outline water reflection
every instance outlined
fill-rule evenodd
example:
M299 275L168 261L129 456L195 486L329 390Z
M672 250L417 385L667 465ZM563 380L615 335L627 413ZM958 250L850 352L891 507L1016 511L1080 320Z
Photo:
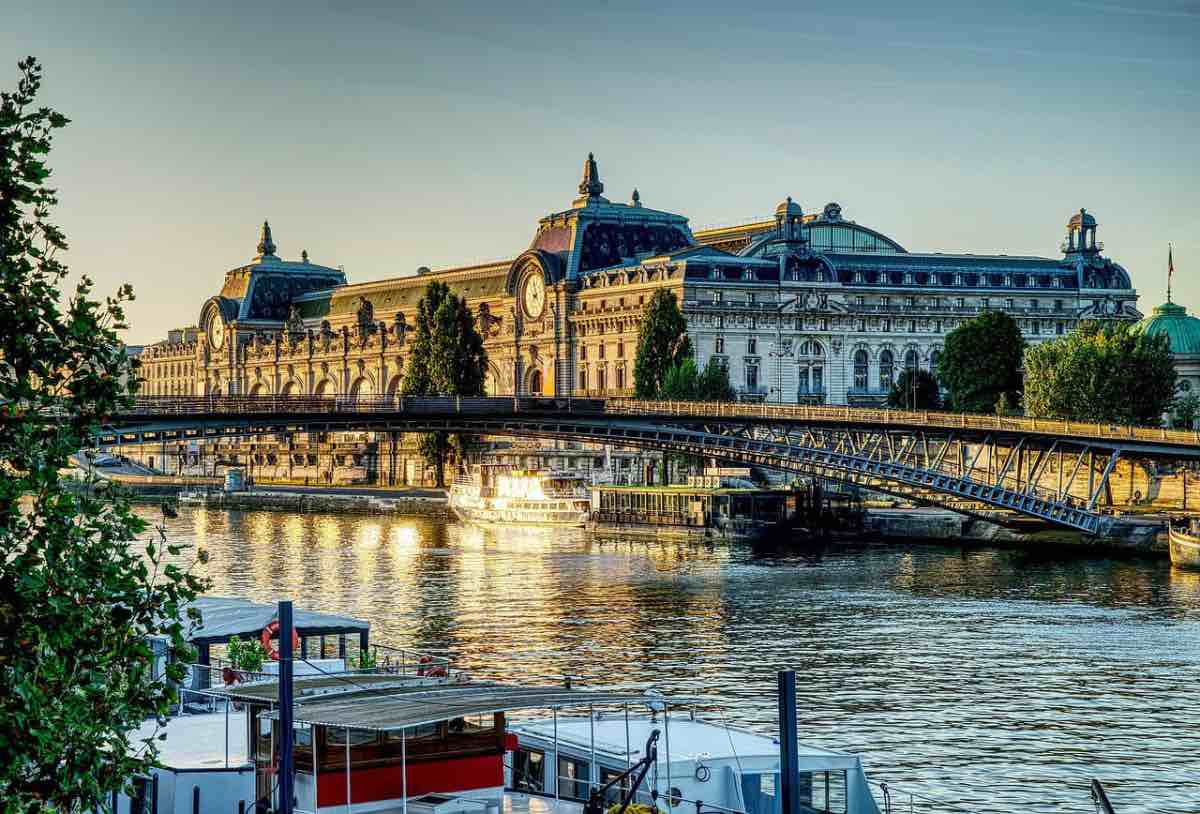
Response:
M1191 699L1200 664L1200 576L1141 560L1064 557L1016 550L917 546L726 546L594 538L581 532L486 530L418 519L185 510L169 524L172 538L201 542L209 549L213 592L271 601L288 594L307 606L369 618L377 640L444 652L481 676L523 680L581 676L584 681L701 695L721 704L731 720L769 733L775 723L774 672L785 665L799 669L804 737L809 741L862 754L874 778L989 812L1086 811L1088 777L1105 778L1119 812L1200 812L1200 787L1192 745L1200 724Z

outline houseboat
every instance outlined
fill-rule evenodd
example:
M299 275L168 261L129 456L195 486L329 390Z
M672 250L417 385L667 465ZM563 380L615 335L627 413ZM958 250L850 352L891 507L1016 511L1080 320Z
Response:
M577 474L519 470L497 465L474 465L467 474L455 479L449 492L449 509L464 522L489 525L498 524L534 526L583 527L588 521L591 503L585 479Z
M642 535L690 540L756 541L788 525L795 515L795 502L789 490L760 488L748 483L741 485L724 484L709 478L692 478L688 485L646 486L601 485L591 488L591 521L588 527L599 534Z
M580 814L603 811L613 801L639 802L664 812L700 810L722 814L779 814L780 748L774 739L702 720L689 710L689 701L638 691L467 682L422 686L392 675L299 677L295 682L294 797L298 813L391 812L398 814L525 814ZM274 680L212 689L213 712L175 717L166 726L160 770L140 785L142 810L150 814L276 810L281 741ZM880 814L858 757L802 744L799 753L799 798L806 814Z
M1200 529L1196 520L1192 520L1189 524L1178 528L1174 524L1168 523L1168 538L1171 562L1176 567L1200 570Z

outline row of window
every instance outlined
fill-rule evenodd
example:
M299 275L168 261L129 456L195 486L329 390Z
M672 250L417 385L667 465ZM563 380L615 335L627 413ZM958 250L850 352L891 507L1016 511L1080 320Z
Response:
M606 359L606 345L602 343L596 346L596 358L601 359ZM621 341L616 343L616 358L625 358L625 343ZM589 357L588 345L580 345L579 350L579 357L580 361L586 361Z
M919 297L907 296L903 298L905 307L914 308L924 305L938 308L943 306L942 297L933 297L924 302ZM878 305L883 308L891 307L892 297L884 294L877 299ZM1056 313L1064 312L1064 299L1055 299L1051 310ZM1016 298L1004 298L1004 310L1014 310L1017 306ZM1042 310L1041 300L1032 298L1028 300L1028 309L1033 310ZM967 308L968 304L965 297L956 297L953 304L958 308ZM983 309L990 309L992 301L989 297L979 298L979 306ZM867 305L865 295L855 295L854 304L861 307Z

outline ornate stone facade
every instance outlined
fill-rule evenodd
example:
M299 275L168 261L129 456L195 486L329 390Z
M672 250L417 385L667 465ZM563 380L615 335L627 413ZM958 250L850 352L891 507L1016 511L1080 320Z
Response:
M595 159L589 155L573 206L540 219L529 248L513 260L348 285L341 269L280 259L266 223L253 263L228 271L222 290L203 305L192 341L154 345L146 351L147 392L154 395L253 394L371 395L396 393L401 381L417 302L429 280L440 280L466 299L484 337L489 359L486 387L494 394L625 395L632 392L638 323L645 303L655 290L666 287L679 297L701 366L713 355L726 366L740 398L790 402L877 404L904 366L933 367L946 333L984 309L1001 309L1015 316L1031 343L1069 331L1080 319L1139 320L1136 293L1124 268L1102 255L1094 216L1082 211L1071 218L1060 258L913 253L882 233L847 220L836 202L809 216L790 198L779 206L773 220L694 233L681 215L650 209L637 194L629 205L605 199Z

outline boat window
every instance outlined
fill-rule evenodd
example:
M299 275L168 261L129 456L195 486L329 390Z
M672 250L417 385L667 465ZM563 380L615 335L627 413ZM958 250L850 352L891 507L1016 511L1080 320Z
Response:
M847 814L847 776L845 770L827 771L800 772L798 793L800 805L798 814ZM781 811L780 788L780 777L777 773L742 774L742 787L747 814L777 814Z
M559 797L581 801L587 801L590 775L590 768L588 762L560 755L558 763L558 791Z
M629 789L629 779L627 778L618 784L616 784L605 793L605 797L606 805L613 804L619 802L623 793ZM600 785L603 787L610 782L614 780L622 774L624 770L616 770L601 766L600 769Z
M543 752L530 749L520 748L513 752L513 772L512 786L515 791L541 794L545 792L545 760Z
M379 737L375 731L349 729L350 743L351 747L374 744ZM328 727L327 732L327 745L332 746L345 746L347 729L339 727Z
M392 743L400 743L405 740L408 745L412 745L415 741L427 741L435 739L439 737L439 733L438 724L433 723L410 728L404 733L397 731L388 732L385 737L387 742Z
M813 772L800 772L800 798L802 814L813 812L820 814L847 814L846 771Z

